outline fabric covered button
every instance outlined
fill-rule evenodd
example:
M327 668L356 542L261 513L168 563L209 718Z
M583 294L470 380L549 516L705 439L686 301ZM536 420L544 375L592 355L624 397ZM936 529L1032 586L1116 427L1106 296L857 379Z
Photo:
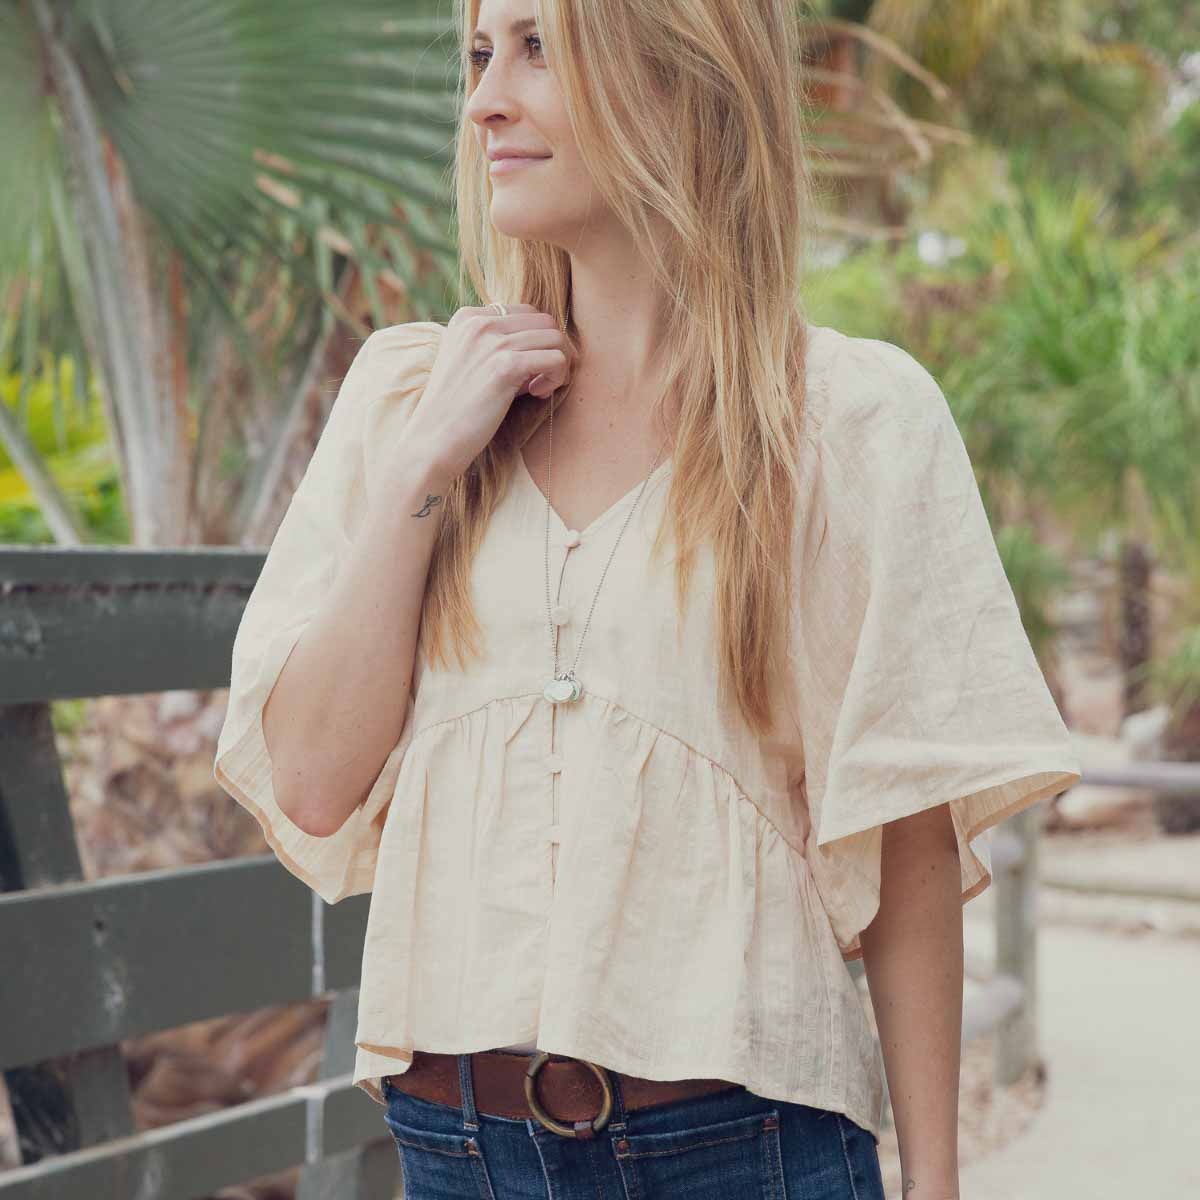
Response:
M546 830L547 841L553 843L561 843L561 823L555 823L548 826Z
M580 534L575 530L567 530L564 536L564 545L569 548L577 547L580 543Z
M558 753L551 753L545 757L545 765L548 771L552 772L558 772L562 770L563 766L563 756Z
M554 624L560 626L568 623L570 615L570 610L568 606L563 604L558 604L553 607L551 611L551 618Z

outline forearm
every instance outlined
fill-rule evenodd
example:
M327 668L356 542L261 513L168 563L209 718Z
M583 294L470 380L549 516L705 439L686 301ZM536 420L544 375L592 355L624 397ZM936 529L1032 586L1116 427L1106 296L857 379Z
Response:
M291 653L263 710L263 730L272 764L273 785L280 806L305 832L324 837L335 833L366 796L401 733L408 704L422 604L443 504L426 502L431 495L443 497L450 481L430 456L414 445L396 453L385 497L370 508L327 596Z
M960 863L947 805L883 826L880 908L874 920L861 934L864 965L879 1033L900 1153L904 1200L949 1200L959 1195L957 1142L963 988L963 949Z

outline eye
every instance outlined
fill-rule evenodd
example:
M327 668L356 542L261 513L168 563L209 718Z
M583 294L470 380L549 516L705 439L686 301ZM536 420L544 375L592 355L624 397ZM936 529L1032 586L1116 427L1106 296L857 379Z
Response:
M480 73L486 66L491 57L490 53L482 49L475 49L468 52L466 56L472 70L476 73ZM533 44L536 44L536 53L538 57L542 57L542 48L540 35L526 35L523 40L526 47L533 53Z

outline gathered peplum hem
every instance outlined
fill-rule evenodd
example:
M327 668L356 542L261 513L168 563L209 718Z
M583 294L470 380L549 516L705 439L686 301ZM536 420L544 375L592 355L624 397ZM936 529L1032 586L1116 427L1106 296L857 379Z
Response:
M775 1097L828 1105L877 1131L881 1089L872 1034L826 918L802 851L715 760L607 698L587 692L560 721L563 766L544 771L540 692L504 697L418 729L409 743L382 839L366 939L357 1039L356 1082L379 1101L378 1076L408 1069L413 1048L460 1053L527 1041L651 1078L720 1077ZM556 813L549 781L560 778ZM556 867L549 856L552 835L559 849Z

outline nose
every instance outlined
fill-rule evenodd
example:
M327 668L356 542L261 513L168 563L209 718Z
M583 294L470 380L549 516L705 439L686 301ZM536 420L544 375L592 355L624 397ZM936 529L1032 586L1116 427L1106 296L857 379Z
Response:
M504 72L504 66L494 51L477 82L466 104L466 115L483 131L497 116L512 120L518 115L519 109L510 80Z

